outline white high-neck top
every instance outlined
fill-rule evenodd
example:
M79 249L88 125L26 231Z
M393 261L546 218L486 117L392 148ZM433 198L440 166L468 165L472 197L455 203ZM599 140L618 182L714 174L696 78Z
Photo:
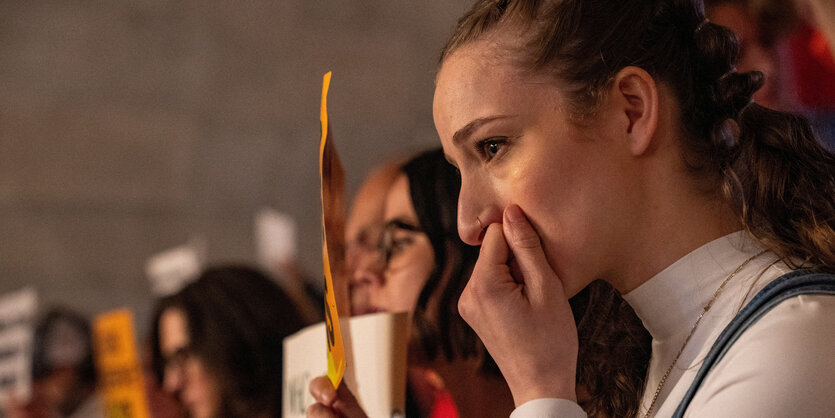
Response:
M692 401L686 415L693 417L731 417L835 416L835 296L797 296L782 302L753 325L741 336L708 376ZM633 308L652 336L652 353L640 414L644 415L663 375L673 361L704 307L711 299L723 281L748 259L764 250L745 233L740 231L715 240L693 251L623 297ZM653 416L670 417L688 389L713 343L725 327L750 299L769 282L792 270L770 252L765 252L752 260L728 282L702 320L667 379L653 410ZM582 417L586 415L576 403L561 399L537 399L522 405L513 412L511 418Z

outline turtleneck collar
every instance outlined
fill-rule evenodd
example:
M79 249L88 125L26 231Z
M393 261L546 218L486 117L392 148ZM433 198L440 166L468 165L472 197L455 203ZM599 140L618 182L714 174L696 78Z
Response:
M723 281L750 257L762 251L762 247L752 239L743 231L738 231L712 241L698 248L677 261L623 297L633 308L655 341L664 341L683 333L688 333L694 322Z

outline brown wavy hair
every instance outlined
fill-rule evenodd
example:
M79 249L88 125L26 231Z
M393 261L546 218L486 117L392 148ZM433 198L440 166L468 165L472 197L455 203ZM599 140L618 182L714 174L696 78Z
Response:
M592 417L622 417L637 416L651 353L651 337L632 308L609 283L597 279L570 300L577 325L579 347L577 369L577 386L587 391L585 399L578 394L580 406Z
M730 204L745 231L792 266L809 265L824 271L835 272L835 156L822 146L803 117L766 108L752 102L752 95L763 83L761 72L737 73L734 66L739 51L738 40L729 29L706 21L701 0L479 0L459 21L441 54L441 63L462 45L490 36L501 35L498 51L524 70L550 75L561 83L572 119L580 121L591 119L618 71L628 66L638 66L672 89L679 106L682 158L695 177L703 179L706 190ZM612 386L635 396L618 407L592 400L590 415L626 416L635 414L644 380L626 381L611 378L609 367L617 362L591 352L578 364L578 383L584 379L592 392ZM590 336L587 341L581 332L581 344L606 344L604 336L614 325L605 321L606 314L585 318ZM619 302L610 311L618 312Z

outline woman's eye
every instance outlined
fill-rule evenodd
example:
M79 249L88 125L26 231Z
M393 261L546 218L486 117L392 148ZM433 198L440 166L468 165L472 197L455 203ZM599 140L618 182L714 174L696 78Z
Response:
M395 239L392 243L391 247L390 252L392 256L396 255L400 253L413 242L411 238L401 238L399 239Z
M386 264L388 264L391 260L393 258L403 252L406 248L412 244L414 240L410 237L402 237L398 238L390 237L386 241L381 247L382 247L383 256Z
M499 139L495 138L491 138L480 141L478 145L478 150L485 160L489 161L495 157L501 150L504 144L504 140Z

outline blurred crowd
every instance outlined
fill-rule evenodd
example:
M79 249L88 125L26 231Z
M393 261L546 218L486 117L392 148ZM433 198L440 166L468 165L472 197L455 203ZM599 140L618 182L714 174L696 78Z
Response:
M819 138L831 148L835 146L835 82L835 60L832 53L834 40L832 2L819 0L774 1L770 0L705 0L706 14L710 20L733 30L740 39L740 52L736 70L742 72L760 70L765 76L765 85L753 96L756 102L774 109L799 113L809 118Z
M409 340L406 416L435 417L507 417L515 407L508 386L481 341L459 314L456 305L478 257L478 248L461 243L456 227L460 177L438 148L381 165L369 174L355 197L345 226L346 267L336 278L347 282L351 317L378 312L410 312L412 325ZM322 296L287 288L285 283L304 283L303 273L282 281L245 264L206 267L192 283L156 302L148 338L140 338L147 381L146 392L153 417L281 417L283 338L321 319ZM766 83L753 100L768 107L800 113L809 118L818 135L831 149L835 148L835 3L824 0L771 1L767 0L705 0L709 20L733 29L741 41L738 71L763 71ZM580 336L577 400L591 416L623 416L636 412L650 355L650 338L633 311L611 286L599 281L570 300ZM104 417L101 388L96 376L90 320L68 309L56 308L44 312L35 326L32 397L26 402L9 399L4 417ZM614 378L603 379L582 369L583 362L611 363ZM591 334L618 350L583 350Z

